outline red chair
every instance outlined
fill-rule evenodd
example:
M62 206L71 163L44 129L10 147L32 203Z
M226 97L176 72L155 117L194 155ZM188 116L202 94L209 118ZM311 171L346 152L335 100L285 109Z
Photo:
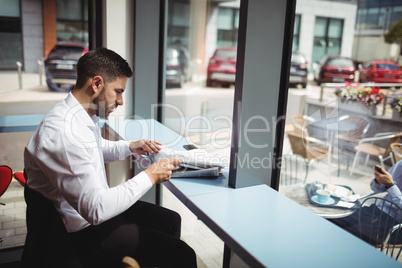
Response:
M14 172L13 177L14 175L14 177L18 182L21 186L25 186L26 182L26 180L23 172Z
M8 188L11 182L13 177L13 173L11 168L5 165L1 165L0 168L0 198ZM5 203L1 203L0 201L0 205L5 205ZM0 238L0 243L3 241L1 237Z
M13 173L11 168L5 165L1 165L0 168L0 198L8 188L11 182L13 177ZM0 203L1 205L5 205L4 203Z

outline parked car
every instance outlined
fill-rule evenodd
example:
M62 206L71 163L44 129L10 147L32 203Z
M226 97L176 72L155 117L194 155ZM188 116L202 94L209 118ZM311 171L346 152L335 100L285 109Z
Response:
M289 84L293 84L298 85L296 84L301 84L303 88L306 88L307 83L308 69L307 70L308 65L304 55L298 52L293 52L291 58L290 74L289 79Z
M76 81L77 75L76 70L76 66L78 61L81 56L85 54L88 50L88 46L86 44L78 43L57 43L53 48L48 54L44 62L46 78L46 80L49 90L53 91L62 92L67 92L71 90Z
M388 61L370 61L363 65L363 66L360 70L359 82L365 82L386 83L402 83L402 71L400 67L396 63Z
M166 52L166 87L176 87L181 88L184 83L192 80L193 70L193 66L190 55L188 51L185 47L180 45L176 46L172 45L167 47Z
M237 51L237 47L218 47L215 51L212 57L210 58L207 69L207 79L206 83L207 87L218 86L229 87L230 85L235 83L236 65Z
M326 55L318 62L314 71L314 79L317 83L319 85L324 82L330 83L347 82L354 82L356 69L353 60L347 57L338 56Z

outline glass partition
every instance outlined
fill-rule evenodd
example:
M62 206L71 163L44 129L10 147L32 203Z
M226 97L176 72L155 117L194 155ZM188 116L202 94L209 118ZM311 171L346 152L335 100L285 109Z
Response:
M240 1L223 1L219 3L215 1L197 1L193 0L185 1L173 0L168 2L166 62L166 84L164 114L164 121L166 125L189 139L193 143L213 154L218 154L224 161L228 161L230 150L231 125L233 109L234 87L236 67L237 34L238 30Z
M308 76L306 88L299 88L296 82L290 84L287 102L286 128L284 140L279 191L321 216L332 221L336 219L349 219L365 196L374 192L370 185L374 177L373 166L378 165L388 171L398 160L395 149L393 155L391 144L396 143L394 148L400 148L400 141L402 116L397 102L401 100L402 74L398 62L401 53L400 47L385 43L383 36L396 21L391 22L390 18L398 15L402 4L390 1L361 0L357 1L321 1L322 7L318 7L310 1L297 1L294 34L298 42L298 52L305 56L305 60L308 64ZM317 191L322 188L330 192L330 198L325 200L319 198ZM296 64L292 58L290 77L297 71ZM352 223L357 228L358 223L356 217ZM381 31L364 31L381 29ZM386 190L381 196L387 195Z

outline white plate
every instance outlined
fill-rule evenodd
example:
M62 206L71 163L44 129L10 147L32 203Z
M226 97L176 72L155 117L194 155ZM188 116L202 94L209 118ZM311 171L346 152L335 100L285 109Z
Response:
M327 202L323 203L318 201L318 197L317 195L313 195L311 199L316 203L324 205L331 205L335 203L335 200L334 199L330 197Z

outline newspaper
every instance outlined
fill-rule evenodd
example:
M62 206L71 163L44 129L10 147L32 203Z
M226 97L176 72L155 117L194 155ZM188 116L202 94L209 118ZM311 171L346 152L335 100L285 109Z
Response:
M183 161L179 169L173 171L172 178L181 178L179 177L187 178L192 177L196 178L203 177L217 177L222 175L222 170L224 167L221 163L219 158L213 156L204 150L202 149L195 149L187 151L175 151L169 148L162 147L158 154L148 156L148 160L149 160L151 164L163 159L176 158L181 158Z

